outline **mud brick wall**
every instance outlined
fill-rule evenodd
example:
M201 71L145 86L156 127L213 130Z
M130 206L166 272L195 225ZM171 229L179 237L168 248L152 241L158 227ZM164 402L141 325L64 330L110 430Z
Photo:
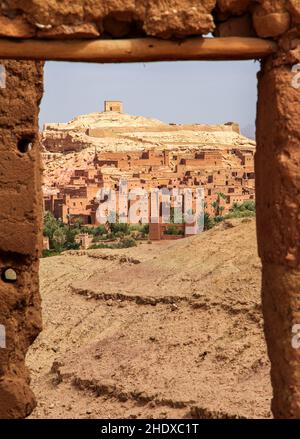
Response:
M0 36L19 38L46 38L51 39L98 38L104 36L116 38L143 36L151 36L163 38L182 38L195 35L203 35L213 31L218 36L254 36L277 39L291 28L300 24L300 7L299 0L109 0L100 0L96 1L86 0L2 0L0 4Z
M38 111L43 89L43 67L41 63L30 61L0 61L2 76L0 91L0 277L0 314L1 336L0 361L0 418L9 418L24 417L29 414L35 405L35 400L29 386L29 374L24 363L26 351L41 329L41 314L38 277L39 255L41 244L41 168L38 133Z
M267 60L262 65L262 69L259 75L259 95L257 119L257 150L256 154L257 216L259 252L263 263L262 298L265 326L265 331L271 364L271 376L274 393L272 411L277 418L300 418L300 349L296 349L292 346L293 326L300 323L300 167L300 89L294 88L292 67L300 62L300 50L292 50L289 55Z

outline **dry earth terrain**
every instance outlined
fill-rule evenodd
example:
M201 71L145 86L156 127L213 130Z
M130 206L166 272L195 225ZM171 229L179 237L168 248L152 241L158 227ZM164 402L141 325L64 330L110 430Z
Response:
M54 185L62 185L68 183L71 175L75 169L85 169L92 160L95 154L95 148L98 152L105 151L121 152L132 151L142 151L151 149L160 150L169 149L173 151L189 152L198 151L203 148L208 149L232 150L233 148L254 150L256 143L235 131L232 125L203 125L199 124L189 125L181 125L167 124L155 119L114 112L101 112L78 116L68 123L50 124L45 125L41 138L44 154L44 183L45 189ZM110 166L107 171L110 175L114 170Z
M257 256L254 220L235 220L223 224L212 230L193 237L173 242L145 243L133 248L122 250L91 250L74 252L41 260L41 291L43 299L44 329L28 353L27 362L32 374L32 385L39 401L32 418L142 418L196 417L200 418L253 417L270 417L271 388L269 378L269 366L263 332L260 298L261 266Z

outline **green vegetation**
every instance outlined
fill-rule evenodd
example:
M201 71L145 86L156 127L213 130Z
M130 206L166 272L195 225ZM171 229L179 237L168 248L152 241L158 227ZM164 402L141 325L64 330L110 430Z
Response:
M165 233L167 235L179 236L184 235L184 230L174 225L166 227L164 234Z
M109 244L99 243L101 244L94 244L88 248L92 249L105 249L103 248L110 249L116 249L127 248L137 246L137 243L135 239L131 237L129 237L121 241L115 243Z
M208 230L212 228L221 222L227 219L240 218L244 218L255 217L256 213L255 200L248 200L242 203L234 203L233 207L231 208L229 213L223 216L222 213L224 208L221 209L220 202L224 195L220 193L216 201L212 204L212 208L213 206L215 212L215 216L212 216L205 212L204 221L204 230Z
M80 248L80 244L75 241L76 235L86 233L93 236L91 249L104 248L116 249L136 246L138 241L144 240L148 242L149 224L141 224L133 225L125 223L109 223L95 227L91 227L83 226L81 221L71 224L64 224L61 220L57 220L50 212L46 212L44 219L44 236L49 237L49 250L43 250L43 257L55 256L66 250L76 250ZM220 205L222 200L227 197L223 194L218 192L217 199L212 204L214 211L214 215L210 215L206 212L204 216L204 230L209 230L226 219L255 217L256 212L254 200L249 200L242 203L235 203L228 214L223 215L224 207ZM184 235L184 231L174 224L166 227L165 234L169 235L180 236ZM173 222L178 213L173 209L171 212L171 223Z
M217 218L222 217L222 213L224 210L224 206L221 205L221 200L224 199L224 200L226 199L226 195L220 192L218 193L217 194L217 198L212 204L213 209L214 207L215 214L215 218Z
M148 240L149 224L139 225L132 225L125 223L108 223L105 225L101 225L94 227L83 226L81 221L78 221L73 224L65 224L61 221L55 218L52 213L46 212L44 219L44 236L49 237L49 244L50 250L43 250L43 257L55 256L66 250L76 250L80 248L80 244L75 241L76 235L86 233L93 236L92 244L90 248L126 248L135 246L137 240ZM106 241L116 241L112 243L106 244Z
M56 256L60 255L60 252L56 252L55 250L50 250L44 249L42 252L42 257L47 258L45 257Z
M211 216L206 212L204 214L204 230L209 230L213 228L216 224L213 217Z
M50 212L46 212L44 219L44 236L47 236L49 239L49 244L50 250L43 250L43 257L60 254L63 250L79 249L79 244L75 242L75 238L76 234L81 232L81 229L77 228L77 226L72 227L63 223L55 218Z
M253 200L248 200L241 204L235 203L232 208L230 212L226 217L227 218L240 218L251 217L255 217L256 213L255 201Z

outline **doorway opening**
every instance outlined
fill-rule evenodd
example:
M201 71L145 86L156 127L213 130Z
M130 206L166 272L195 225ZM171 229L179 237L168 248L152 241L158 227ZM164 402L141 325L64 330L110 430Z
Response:
M266 395L271 395L260 305L260 263L256 256L255 233L254 127L257 65L253 63L220 63L196 63L169 63L110 66L106 65L78 65L78 70L68 64L48 63L45 67L45 93L41 106L41 141L44 164L44 255L40 271L44 318L44 329L27 355L27 361L32 373L32 386L39 403L31 417L185 417L270 416ZM98 221L99 189L108 187L120 194L120 182L126 180L130 190L196 188L202 186L205 191L205 221L203 233L187 235L183 222L176 220L176 208L170 201L169 222L150 223L140 214L136 223L125 221L113 210L105 222ZM249 259L253 259L253 265L249 271ZM43 359L38 367L37 358ZM109 195L100 202L107 202Z

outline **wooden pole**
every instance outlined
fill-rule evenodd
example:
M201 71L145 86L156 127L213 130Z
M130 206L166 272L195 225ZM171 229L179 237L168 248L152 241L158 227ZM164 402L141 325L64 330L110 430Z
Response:
M18 40L0 39L0 59L45 60L62 61L95 62L106 63L162 61L189 60L236 60L259 59L274 53L277 49L276 42L257 38L228 37L224 38L207 38L195 37L180 41L174 41L149 38L110 40L106 39L88 40L71 40L67 41L55 40L40 40L36 39Z

